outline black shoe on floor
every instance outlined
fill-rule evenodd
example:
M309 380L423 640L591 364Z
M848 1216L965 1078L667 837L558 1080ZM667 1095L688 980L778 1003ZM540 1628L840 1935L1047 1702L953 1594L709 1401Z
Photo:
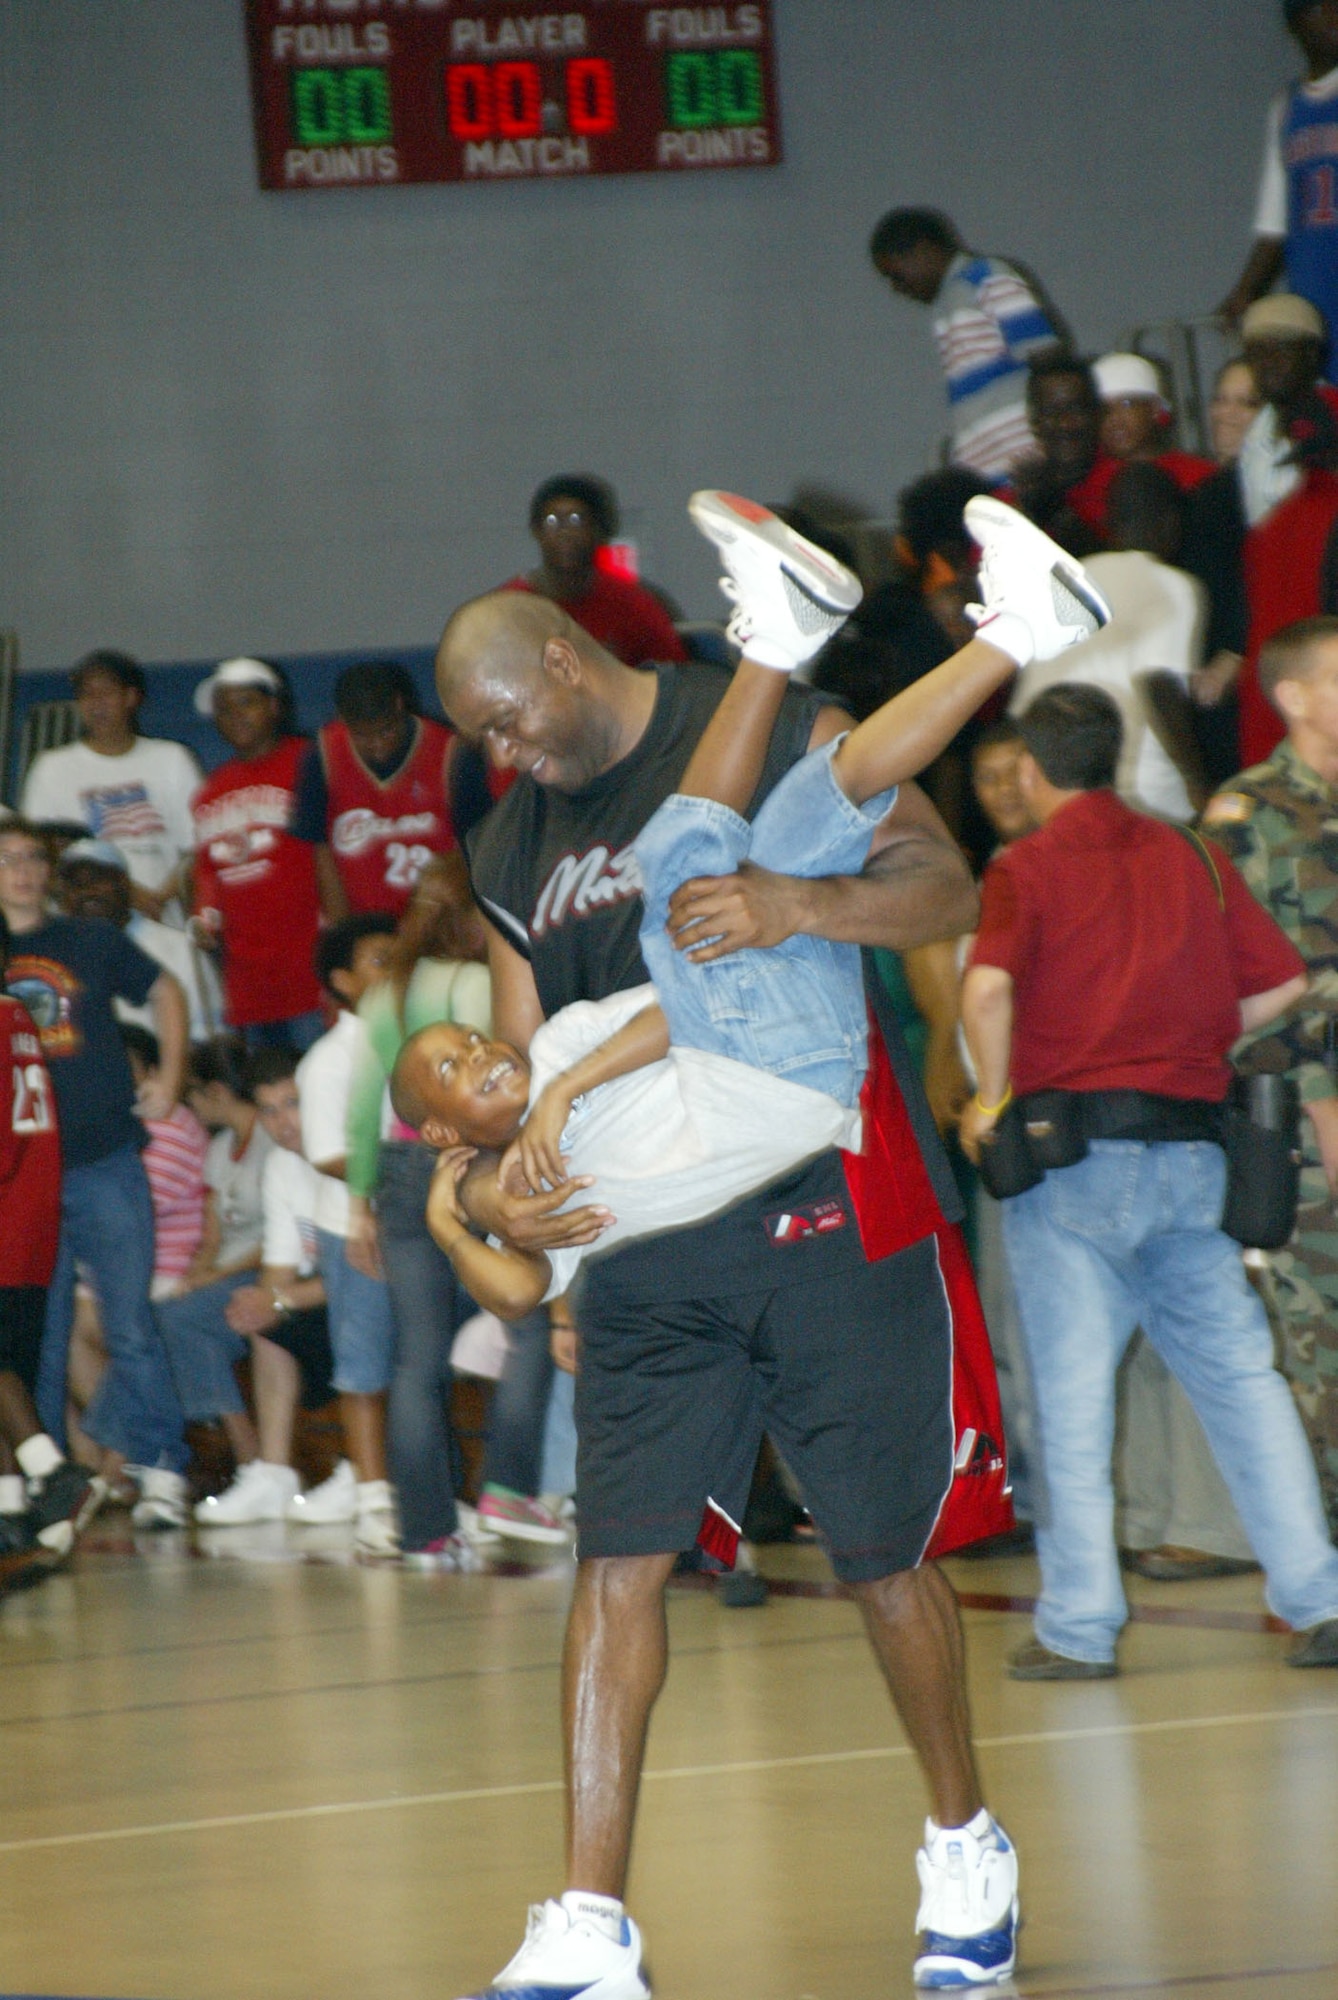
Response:
M1143 1550L1121 1550L1121 1564L1126 1570L1150 1580L1161 1582L1191 1581L1256 1573L1260 1565L1250 1560L1232 1559L1189 1548L1164 1546Z
M1295 1644L1287 1657L1287 1665L1298 1668L1338 1667L1338 1617L1325 1621L1298 1636Z
M0 1597L40 1584L51 1574L52 1564L50 1556L37 1542L30 1516L25 1513L21 1515L0 1515Z
M765 1605L768 1600L768 1587L764 1579L754 1571L740 1570L721 1577L717 1588L720 1603L727 1608L752 1608Z
M979 1561L1034 1554L1035 1550L1035 1529L1031 1522L1024 1521L1016 1524L1014 1528L952 1551L953 1556L962 1560Z
M107 1491L105 1483L69 1460L65 1460L37 1486L31 1495L29 1516L37 1539L44 1548L59 1556L69 1555L76 1539L101 1505Z
M1116 1661L1100 1662L1079 1660L1053 1651L1034 1638L1012 1654L1007 1664L1007 1672L1010 1678L1021 1681L1078 1681L1101 1680L1117 1677L1118 1669Z

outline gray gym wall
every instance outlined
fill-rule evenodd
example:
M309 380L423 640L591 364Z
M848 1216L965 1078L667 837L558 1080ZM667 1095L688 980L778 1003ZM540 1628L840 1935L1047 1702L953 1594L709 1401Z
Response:
M27 667L59 665L99 642L158 659L430 641L454 603L527 564L526 496L549 471L593 467L614 480L647 569L699 616L718 613L709 561L683 518L692 487L721 482L770 498L817 479L882 512L936 450L943 410L927 314L893 298L864 257L870 223L897 201L943 205L975 245L1023 257L1041 271L1085 346L1099 349L1136 321L1208 310L1232 281L1246 250L1266 100L1295 67L1276 0L776 0L787 158L781 169L536 184L261 195L254 170L240 0L2 0L0 7L0 300L0 626L17 627Z

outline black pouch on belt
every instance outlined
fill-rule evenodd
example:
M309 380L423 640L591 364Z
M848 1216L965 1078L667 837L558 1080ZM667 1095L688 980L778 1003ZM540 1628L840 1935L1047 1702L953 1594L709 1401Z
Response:
M1227 1156L1227 1191L1221 1227L1242 1246L1276 1251L1289 1241L1295 1226L1300 1184L1299 1093L1294 1082L1285 1075L1263 1074L1236 1077L1222 1111L1222 1142Z
M981 1144L978 1172L987 1190L995 1199L1002 1200L1019 1195L1038 1185L1045 1170L1036 1164L1031 1153L1022 1105L1016 1100L1009 1103Z

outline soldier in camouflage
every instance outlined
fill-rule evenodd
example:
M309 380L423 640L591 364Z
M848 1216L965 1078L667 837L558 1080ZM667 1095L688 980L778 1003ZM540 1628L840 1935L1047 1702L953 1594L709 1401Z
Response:
M1259 661L1259 682L1287 723L1288 735L1269 760L1246 771L1212 799L1203 816L1203 827L1225 848L1257 897L1300 950L1310 970L1312 986L1299 1008L1236 1050L1237 1067L1247 1072L1289 1073L1299 1086L1304 1113L1302 1124L1303 1164L1297 1229L1289 1246L1268 1258L1266 1289L1282 1342L1282 1363L1315 1453L1330 1529L1338 1538L1338 1073L1333 1059L1338 1022L1338 618L1325 615L1289 626L1266 645Z

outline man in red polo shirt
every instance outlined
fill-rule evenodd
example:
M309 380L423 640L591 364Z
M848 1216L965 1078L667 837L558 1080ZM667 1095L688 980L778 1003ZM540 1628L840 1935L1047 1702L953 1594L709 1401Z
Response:
M1068 683L1047 690L1021 718L1020 786L1040 830L1000 853L985 875L981 922L963 992L963 1019L980 1086L962 1121L963 1143L975 1157L1015 1095L1029 1134L1046 1125L1053 1156L1070 1160L1004 1202L1004 1235L1029 1359L1037 1417L1036 1537L1043 1582L1032 1639L1009 1662L1014 1679L1087 1680L1114 1676L1116 1642L1127 1615L1114 1542L1111 1471L1116 1369L1137 1325L1175 1373L1199 1415L1266 1578L1269 1605L1301 1634L1288 1658L1293 1666L1338 1666L1338 1552L1330 1545L1313 1461L1287 1385L1274 1367L1272 1335L1235 1245L1220 1228L1227 1179L1218 1112L1231 1081L1227 1053L1241 1033L1281 1015L1306 993L1304 962L1220 851L1127 808L1112 791L1122 734L1118 710L1102 689Z

